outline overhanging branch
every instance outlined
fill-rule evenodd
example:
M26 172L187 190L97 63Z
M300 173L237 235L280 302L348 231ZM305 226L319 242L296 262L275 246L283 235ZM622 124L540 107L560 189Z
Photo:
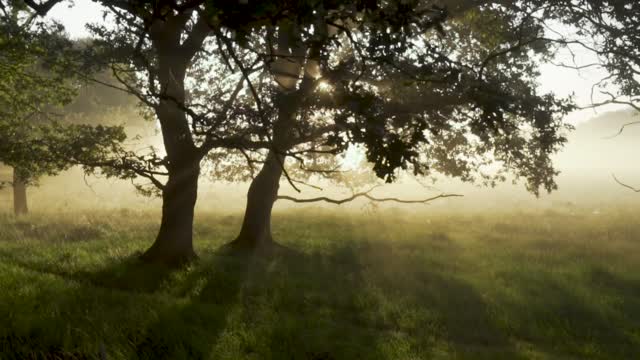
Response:
M378 202L393 202L405 204L425 204L434 201L438 199L456 197L462 197L465 195L455 194L442 194L432 197L424 199L406 200L392 197L380 198L375 197L370 194L376 187L364 192L356 193L349 197L341 199L334 199L327 197L320 197L304 199L295 198L295 197L281 195L276 198L279 200L286 200L298 203L304 203L325 202L339 205L356 200L358 198L365 198L371 201Z

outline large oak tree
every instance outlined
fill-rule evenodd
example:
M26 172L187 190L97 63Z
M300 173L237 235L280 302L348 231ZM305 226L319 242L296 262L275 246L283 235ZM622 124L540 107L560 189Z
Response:
M282 174L295 186L284 169L288 157L300 161L304 153L338 153L355 144L362 145L375 173L388 181L394 181L398 168L424 174L436 172L470 181L493 183L509 174L526 180L528 189L537 194L541 188L550 191L555 188L554 171L550 158L565 141L561 116L571 109L570 104L549 94L538 94L536 81L540 62L551 55L555 42L545 37L542 10L534 5L490 4L455 8L452 14L447 8L416 2L387 2L367 7L358 3L344 4L339 11L327 10L324 2L306 2L309 8L275 26L267 26L226 49L228 59L235 59L234 52L253 51L250 61L263 60L266 76L254 76L255 99L261 110L256 116L269 126L262 139L269 144L263 167L251 182L243 225L234 245L246 248L266 247L272 243L270 228L271 214ZM231 34L219 33L220 43L231 43ZM491 165L499 168L488 172Z

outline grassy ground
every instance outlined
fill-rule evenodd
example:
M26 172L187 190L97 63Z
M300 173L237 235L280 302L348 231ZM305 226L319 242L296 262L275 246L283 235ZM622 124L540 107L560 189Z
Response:
M199 216L195 233L199 262L177 272L138 264L134 255L149 245L157 226L157 216L150 213L122 212L33 216L19 220L0 214L0 352L0 358L211 359L408 359L631 359L640 357L640 212L629 210L599 214L538 213L410 216L385 212L362 215L305 211L278 214L274 219L276 239L291 249L268 259L243 258L227 255L217 250L237 232L240 217L209 214Z

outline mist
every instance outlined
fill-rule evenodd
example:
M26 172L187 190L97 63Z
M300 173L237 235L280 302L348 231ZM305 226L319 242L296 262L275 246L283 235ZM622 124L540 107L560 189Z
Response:
M382 197L391 197L408 200L426 198L443 193L462 194L464 198L443 199L427 204L372 203L365 199L338 205L321 202L310 204L296 204L285 200L277 201L276 211L310 207L338 211L358 211L363 208L392 209L414 212L461 211L501 211L581 208L601 211L607 208L636 206L637 200L613 178L632 186L640 181L640 168L633 166L633 155L637 150L640 126L626 125L638 120L638 113L633 110L620 110L606 113L592 112L592 116L579 123L568 134L568 143L552 158L559 173L557 179L558 189L537 197L526 191L522 183L511 179L492 187L466 183L446 177L420 178L403 172L398 182L389 185L380 181L373 194ZM76 210L125 209L157 211L161 203L157 197L140 195L129 181L86 175L77 167L55 176L41 178L36 186L29 188L29 198L34 212L71 212ZM198 211L234 214L242 213L249 181L229 182L210 176L200 180ZM353 194L353 189L316 178L310 181L320 186L322 190L304 187L299 194L285 180L281 181L282 193L303 199L324 196L337 199L346 198ZM150 143L161 148L161 138L154 123L140 119L133 122L139 125L127 127L130 138L141 137L131 143L134 149L138 143ZM125 113L119 112L98 115L113 121L124 123L139 115L134 108ZM4 212L11 212L11 188L4 188L0 193ZM4 168L0 174L2 180L11 180L10 169ZM358 163L364 155L356 151ZM91 118L99 114L84 114ZM371 186L359 186L367 191ZM367 166L365 161L357 166ZM346 166L346 172L353 171Z
M640 168L636 158L640 141L640 2L634 0L498 1L485 0L271 1L0 0L0 325L0 359L186 359L232 360L287 359L314 360L365 359L634 359L640 354Z

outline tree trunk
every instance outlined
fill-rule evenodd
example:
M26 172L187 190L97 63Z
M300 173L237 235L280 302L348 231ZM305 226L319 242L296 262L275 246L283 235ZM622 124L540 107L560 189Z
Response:
M161 225L159 232L153 245L141 257L144 261L163 264L171 266L178 266L186 263L196 258L193 246L193 230L194 208L197 200L198 180L200 171L199 162L191 162L179 168L170 170L169 178L162 195L163 200Z
M16 216L25 215L28 213L27 192L27 186L24 181L18 176L18 172L15 168L13 171L13 196L14 212Z
M280 178L282 173L282 165L284 161L284 156L278 155L273 151L270 151L266 161L259 173L252 182L248 191L247 198L247 204L241 230L239 236L231 243L232 247L246 249L254 249L267 248L273 245L273 240L271 232L271 217L273 205L277 198Z
M161 127L167 162L168 179L162 190L162 216L160 229L154 243L141 257L143 261L178 266L188 262L196 257L193 247L193 230L194 208L197 200L198 180L200 172L200 161L202 157L194 143L190 128L190 124L183 108L186 98L185 83L186 71L196 52L185 48L180 44L187 17L179 16L168 16L163 19L157 19L152 23L149 31L154 48L157 52L157 73L161 96L155 111ZM200 40L199 46L204 41L204 37Z
M271 232L271 216L274 203L277 199L280 179L283 172L285 153L293 147L296 141L292 133L296 119L296 113L299 108L302 93L298 91L291 91L298 81L290 82L276 75L276 80L280 85L280 90L276 95L274 102L278 110L278 117L274 124L272 143L273 148L269 152L265 162L259 173L252 181L247 195L247 203L241 231L238 236L230 245L234 248L253 250L262 249L269 249L275 245ZM297 29L290 27L280 27L278 33L278 44L277 53L282 54L295 55L293 59L298 59L297 63L292 66L278 69L277 63L274 70L278 73L298 74L303 64L298 61L306 52L306 47L300 45L296 40L298 36ZM304 89L309 79L305 76L305 82L300 86Z
M246 209L240 234L230 245L235 248L246 249L267 249L275 245L271 232L271 216L274 203L277 199L280 181L286 156L282 154L293 146L291 131L297 108L297 100L295 96L280 92L276 100L278 111L278 119L274 125L273 145L275 149L279 149L281 152L271 149L261 170L253 180L248 191Z

